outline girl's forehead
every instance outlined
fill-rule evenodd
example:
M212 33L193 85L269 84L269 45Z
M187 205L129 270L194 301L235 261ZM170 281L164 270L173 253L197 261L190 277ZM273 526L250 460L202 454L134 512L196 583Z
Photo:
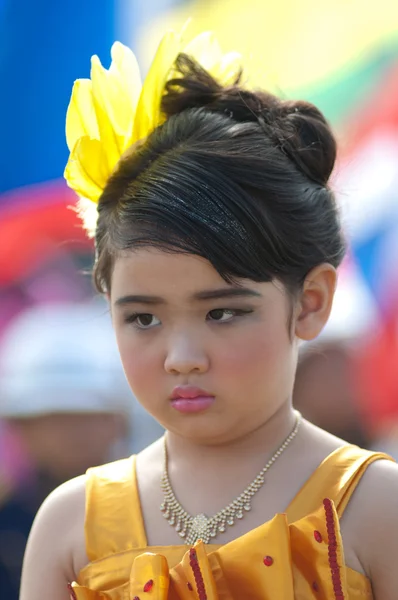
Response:
M125 251L114 261L113 284L121 279L134 285L136 284L157 285L167 281L169 287L178 283L190 285L194 281L203 279L214 284L220 284L225 282L210 262L203 258L192 254L173 252L152 248L142 248L131 251Z
M260 300L265 297L269 298L274 295L280 297L284 292L282 288L273 282L265 283L258 283L248 279L240 279L230 283L226 282L209 261L196 255L180 253L173 253L151 248L147 248L126 252L115 260L112 278L112 299L114 303L125 304L124 299L134 297L134 301L142 297L143 302L153 303L172 302L180 299L189 301L198 302L215 299L243 299Z
M115 260L111 284L111 293L114 302L117 298L133 295L152 296L164 299L168 302L181 299L189 299L201 290L219 288L228 286L209 261L194 255L178 253L172 253L156 249L147 248L126 252Z

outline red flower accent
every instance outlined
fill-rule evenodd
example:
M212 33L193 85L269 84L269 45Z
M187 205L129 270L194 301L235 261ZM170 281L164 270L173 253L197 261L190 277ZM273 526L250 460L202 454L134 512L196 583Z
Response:
M316 530L315 532L314 530L314 537L317 542L320 543L323 541L323 538L320 532Z
M153 580L149 580L144 586L143 591L146 592L150 592L152 589L154 585L154 584Z

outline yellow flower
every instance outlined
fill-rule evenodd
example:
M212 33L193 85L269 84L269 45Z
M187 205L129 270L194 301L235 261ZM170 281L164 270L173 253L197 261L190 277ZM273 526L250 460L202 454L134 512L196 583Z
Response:
M97 56L92 57L91 80L77 80L74 85L66 119L66 136L69 149L71 153L65 171L65 177L69 186L81 197L97 202L106 183L122 154L128 146L137 104L141 93L141 78L137 62L133 53L125 46L116 41L111 50L112 64L108 71L101 64Z
M147 137L164 119L161 113L161 99L166 83L173 75L173 67L179 53L184 52L196 60L223 85L231 84L241 67L239 54L233 53L223 55L217 41L211 33L204 33L193 39L188 45L184 45L180 34L169 32L163 37L143 85L135 56L129 48L118 42L113 45L111 51L112 62L108 70L103 67L98 57L94 56L91 62L91 79L79 79L74 84L66 118L66 137L70 154L64 175L68 184L80 197L83 216L87 228L92 230L95 225L96 204L106 184L122 155L132 144Z

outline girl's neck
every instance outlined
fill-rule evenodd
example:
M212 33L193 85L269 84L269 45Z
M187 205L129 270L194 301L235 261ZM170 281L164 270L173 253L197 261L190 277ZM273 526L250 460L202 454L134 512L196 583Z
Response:
M166 436L167 440L168 459L169 471L176 469L183 471L187 468L191 470L200 467L202 472L208 470L215 472L228 469L228 465L235 469L249 460L253 462L258 462L259 466L270 458L288 436L295 426L297 416L289 400L270 418L256 429L245 435L221 444L201 444L195 441L179 436L172 432L167 432Z

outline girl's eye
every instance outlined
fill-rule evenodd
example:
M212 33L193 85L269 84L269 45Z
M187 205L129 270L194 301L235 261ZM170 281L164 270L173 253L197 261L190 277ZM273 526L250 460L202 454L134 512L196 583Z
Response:
M155 326L160 324L160 320L151 313L135 313L127 318L126 321L129 323L133 323L137 328L144 329L149 329Z
M220 322L226 322L231 320L235 317L244 315L253 312L249 310L235 309L215 309L211 311L207 315L208 320Z

